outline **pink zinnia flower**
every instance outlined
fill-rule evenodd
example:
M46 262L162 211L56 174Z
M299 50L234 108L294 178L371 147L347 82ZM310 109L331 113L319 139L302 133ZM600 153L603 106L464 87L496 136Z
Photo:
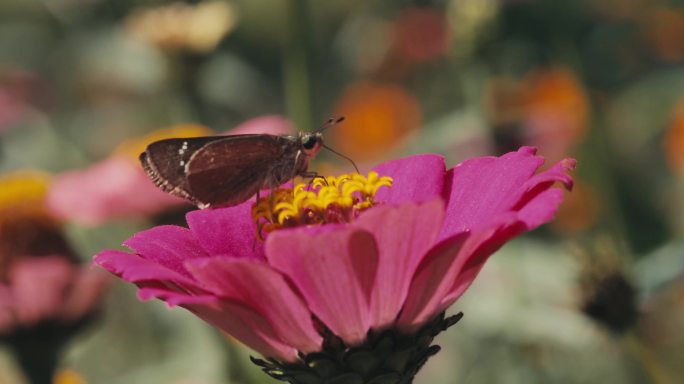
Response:
M44 199L50 183L49 176L38 171L19 171L0 176L0 337L11 337L15 332L30 333L31 329L48 324L57 328L70 326L91 314L95 309L109 279L104 273L90 267L82 267L62 230L59 222L46 211Z
M297 374L324 380L347 374L349 383L381 376L392 382L409 382L426 359L439 349L430 345L432 338L459 318L444 319L443 314L469 287L489 256L510 239L550 220L563 198L563 190L553 186L557 181L569 188L573 181L567 173L576 162L568 158L537 174L544 160L527 147L500 157L472 158L447 171L442 156L420 155L380 164L365 178L357 174L318 183L319 195L301 186L292 191L276 191L276 204L265 199L260 203L247 202L234 207L190 212L187 216L188 227L162 226L138 233L124 243L133 253L107 249L95 257L95 262L111 272L139 286L140 299L160 298L172 306L181 305L272 360L254 360L274 377L298 383ZM254 240L258 229L259 237L265 237L264 243ZM289 194L289 202L281 199Z
M110 279L107 275L89 266L83 268L63 232L60 223L46 211L45 196L49 188L50 176L36 171L19 171L0 176L0 340L12 346L18 361L26 373L28 381L34 383L50 382L61 348L92 319L99 306L100 299Z
M132 217L148 217L184 204L184 200L165 193L152 184L140 166L138 156L150 142L166 138L182 136L190 137L211 134L209 128L193 125L180 125L157 131L147 136L123 143L113 155L83 170L75 170L62 173L56 177L48 195L48 206L54 215L63 219L91 226L99 225L113 218ZM262 116L247 121L224 134L263 133L277 135L291 133L292 127L289 121L279 116Z

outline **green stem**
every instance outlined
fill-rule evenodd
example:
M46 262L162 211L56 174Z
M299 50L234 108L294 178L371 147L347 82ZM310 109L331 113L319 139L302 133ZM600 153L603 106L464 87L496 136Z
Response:
M626 219L617 201L619 193L614 178L614 171L611 167L611 160L613 156L613 151L606 133L605 108L601 100L596 98L587 89L587 99L589 103L591 117L588 123L589 132L583 143L577 156L581 174L596 188L602 205L603 219L602 225L605 232L609 233L621 244L628 244L627 239ZM583 84L588 84L584 61L579 48L574 41L559 41L558 45L563 53L563 61L569 63ZM590 164L590 167L585 167L584 164Z
M57 367L59 348L55 348L51 345L45 345L43 346L32 343L27 346L23 346L15 347L15 353L18 365L20 366L27 380L31 384L51 384Z
M635 360L639 362L650 379L653 384L670 384L674 383L666 372L664 368L650 349L640 341L638 336L632 331L625 335L622 340L624 346L631 354Z
M311 36L312 26L307 0L288 0L287 18L288 34L283 53L283 72L285 100L287 115L301 130L308 131L313 130L312 109L312 97L309 60L310 48L309 36Z
M179 76L179 87L184 96L195 114L195 118L199 123L207 125L209 123L205 107L199 92L198 85L198 79L201 67L205 60L205 55L188 52L182 52L176 56Z

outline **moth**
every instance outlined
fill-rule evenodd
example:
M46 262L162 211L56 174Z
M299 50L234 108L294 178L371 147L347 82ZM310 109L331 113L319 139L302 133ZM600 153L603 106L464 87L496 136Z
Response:
M317 173L308 171L309 162L323 147L351 161L351 159L334 151L323 143L323 132L326 128L342 121L343 118L329 120L321 129L313 132L301 132L296 135L245 134L241 135L166 139L151 143L140 156L142 167L157 187L170 194L189 200L201 208L234 206L247 200L261 190L273 190L297 176L308 177L316 177Z

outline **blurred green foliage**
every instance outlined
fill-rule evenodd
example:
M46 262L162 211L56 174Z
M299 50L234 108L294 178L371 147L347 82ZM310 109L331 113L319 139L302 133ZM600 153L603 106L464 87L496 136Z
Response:
M568 156L578 158L577 187L552 225L503 248L455 310L465 311L465 318L440 341L444 349L423 371L417 382L446 383L645 383L683 382L684 320L684 203L684 2L663 0L550 1L538 0L464 0L364 1L254 0L173 2L157 0L5 0L0 3L0 172L33 167L55 173L85 167L107 157L121 141L173 124L196 122L221 132L251 117L283 113L302 129L312 129L332 115L345 114L348 122L329 134L330 146L359 159L365 169L384 159L417 152L442 152L450 165L471 156L501 153L529 143L552 162ZM133 289L119 285L113 290L100 323L77 340L64 357L62 367L77 371L90 383L257 383L265 380L247 360L248 353L182 310L167 311L161 303L138 303ZM635 284L641 316L627 333L615 335L581 313L583 262L578 252L599 260L605 256L594 247L597 238L608 238L613 245L610 260ZM93 229L70 223L67 231L85 261L101 248L112 247L151 222L121 219ZM343 166L323 153L318 166L327 170ZM9 367L0 382L20 380Z

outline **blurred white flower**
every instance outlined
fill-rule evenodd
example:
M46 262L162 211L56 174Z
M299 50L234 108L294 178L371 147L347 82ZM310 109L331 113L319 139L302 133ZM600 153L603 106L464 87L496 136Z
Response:
M236 14L233 7L225 1L204 1L194 5L178 2L158 7L137 9L126 18L124 27L127 32L154 46L166 49L184 49L199 53L205 53L214 49L219 43L234 27L236 23Z

